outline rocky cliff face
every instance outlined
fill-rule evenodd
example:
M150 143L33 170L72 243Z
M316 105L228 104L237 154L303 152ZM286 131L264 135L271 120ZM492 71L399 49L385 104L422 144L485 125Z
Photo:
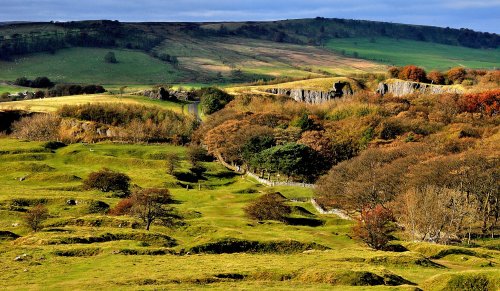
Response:
M344 96L353 95L353 90L348 82L338 82L333 84L332 90L328 91L323 91L300 89L293 89L275 88L267 89L266 92L274 94L288 96L295 100L295 101L308 103L311 104L320 104L328 101L335 98L339 98Z
M142 95L151 99L162 100L176 101L177 100L191 101L196 99L196 97L194 93L190 91L167 90L161 86L159 89L146 90L141 92Z
M387 94L391 94L394 96L399 97L407 95L414 93L431 94L454 93L462 93L461 90L455 87L435 85L414 82L408 81L397 80L397 81L386 82L382 82L378 84L377 93L383 95Z

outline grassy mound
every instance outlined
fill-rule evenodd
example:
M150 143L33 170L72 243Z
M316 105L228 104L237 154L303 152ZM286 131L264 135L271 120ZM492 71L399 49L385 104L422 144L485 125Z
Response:
M325 250L329 248L315 243L303 243L291 240L287 241L277 241L263 242L230 238L223 239L196 246L189 249L189 252L194 253L220 254L225 253L240 253L244 252L253 253L277 253L282 254L299 253L308 250L316 249L317 250Z
M142 241L147 242L151 244L160 245L167 247L172 247L176 245L176 240L166 235L157 233L145 233L133 232L131 233L105 233L98 235L84 236L69 236L51 239L47 242L49 245L66 244L87 244L107 242L112 241L127 240L131 240Z

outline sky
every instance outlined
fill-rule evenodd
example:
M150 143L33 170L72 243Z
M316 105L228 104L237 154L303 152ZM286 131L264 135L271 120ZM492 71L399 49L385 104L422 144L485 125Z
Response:
M228 21L273 20L320 17L357 19L458 28L466 28L488 32L500 33L500 0L416 0L410 1L390 0L206 0L68 0L0 0L0 21L60 21L104 19L135 22L148 21L152 22L175 21L188 21L192 22L213 21Z

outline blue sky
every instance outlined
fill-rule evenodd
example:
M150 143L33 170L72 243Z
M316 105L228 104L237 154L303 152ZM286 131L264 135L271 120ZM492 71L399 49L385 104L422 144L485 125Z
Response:
M251 20L271 20L301 18L311 18L316 16L373 20L400 23L418 24L458 28L468 28L480 31L500 33L500 0L417 0L411 1L389 0L239 0L138 0L0 0L0 21L57 21L99 19L107 19L125 21L228 21Z

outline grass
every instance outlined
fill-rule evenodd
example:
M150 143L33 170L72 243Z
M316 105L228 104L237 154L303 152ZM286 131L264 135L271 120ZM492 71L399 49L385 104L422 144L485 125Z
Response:
M401 253L373 251L350 238L351 221L342 220L334 215L319 215L307 200L314 194L311 189L296 187L265 187L245 177L230 175L220 164L213 162L202 163L207 169L206 178L190 190L178 185L178 179L165 173L165 162L160 159L166 153L174 153L181 157L180 171L186 171L191 166L186 157L186 148L163 144L146 145L105 143L68 145L53 152L45 149L42 142L26 142L5 138L0 138L0 230L23 236L14 240L0 240L0 286L9 289L145 289L258 289L352 290L354 285L366 283L362 276L386 278L395 275L431 290L435 284L446 286L452 277L469 272L485 273L490 278L500 275L496 267L500 262L500 255L498 251L475 248L474 252L460 253L470 259L464 262L453 247L413 243L406 246L412 251ZM98 191L83 191L80 187L81 181L89 172L105 167L124 172L132 178L132 184L144 187L168 187L176 201L173 205L177 213L184 217L183 224L171 227L154 224L150 232L129 227L137 219L127 216L117 217L87 213L88 202L100 199L113 207L120 199ZM288 198L303 200L289 204L305 208L325 224L315 227L269 222L260 223L247 219L242 208L261 194L278 191ZM271 253L185 254L190 248L228 238L246 241L287 243L292 240L307 244L319 244L330 249L294 252L287 254ZM43 232L31 233L22 225L22 213L11 208L14 201L32 204L45 201L51 215ZM371 290L403 290L414 287L407 285L396 287L382 285L360 287ZM438 268L425 257L440 254L436 260L448 268ZM79 202L72 207L65 203L70 198ZM493 267L484 265L485 260L491 261ZM167 237L175 239L174 247Z
M52 112L65 105L77 105L89 103L113 103L117 102L131 104L141 104L149 106L158 106L162 108L172 110L176 112L187 112L187 106L184 110L185 104L182 102L177 102L154 100L140 96L128 95L118 96L120 95L98 94L93 95L77 95L69 96L27 100L7 102L0 103L0 110L5 110L18 109L36 112Z
M171 65L154 58L143 52L130 50L114 49L90 48L70 48L57 51L54 55L45 53L35 54L21 57L12 62L0 62L0 80L8 80L12 81L19 77L25 76L32 79L41 76L46 76L56 82L88 83L121 84L144 84L171 83L177 81L183 77L182 73L177 70ZM110 50L114 52L118 61L117 65L103 62L104 55Z
M7 92L13 94L11 93L15 93L23 91L33 91L33 88L29 88L16 86L0 83L0 95Z
M59 50L55 54L39 53L20 57L11 62L0 62L0 80L11 81L23 76L33 79L40 76L46 76L56 82L113 84L114 90L124 85L131 86L149 84L185 84L189 87L215 83L231 84L264 79L269 79L280 76L303 77L311 76L318 77L334 74L339 75L350 73L380 72L385 70L385 66L369 61L346 57L318 47L286 44L260 40L237 38L212 38L196 39L183 35L181 36L172 36L153 50L159 54L166 53L178 57L179 65L175 67L168 63L152 57L143 52L133 50L92 48L71 48ZM108 64L103 61L104 55L110 50L115 52L118 64ZM232 73L239 69L243 74L243 81ZM222 80L217 77L219 72L223 76Z
M475 68L492 69L500 67L500 49L476 49L418 41L406 40L399 40L388 38L378 38L374 39L366 38L344 38L342 39L333 39L328 42L326 47L337 52L345 52L346 55L352 56L356 52L361 58L390 65L404 66L410 64L421 66L428 70L436 69L439 70L445 70L451 67L462 66L470 68Z

